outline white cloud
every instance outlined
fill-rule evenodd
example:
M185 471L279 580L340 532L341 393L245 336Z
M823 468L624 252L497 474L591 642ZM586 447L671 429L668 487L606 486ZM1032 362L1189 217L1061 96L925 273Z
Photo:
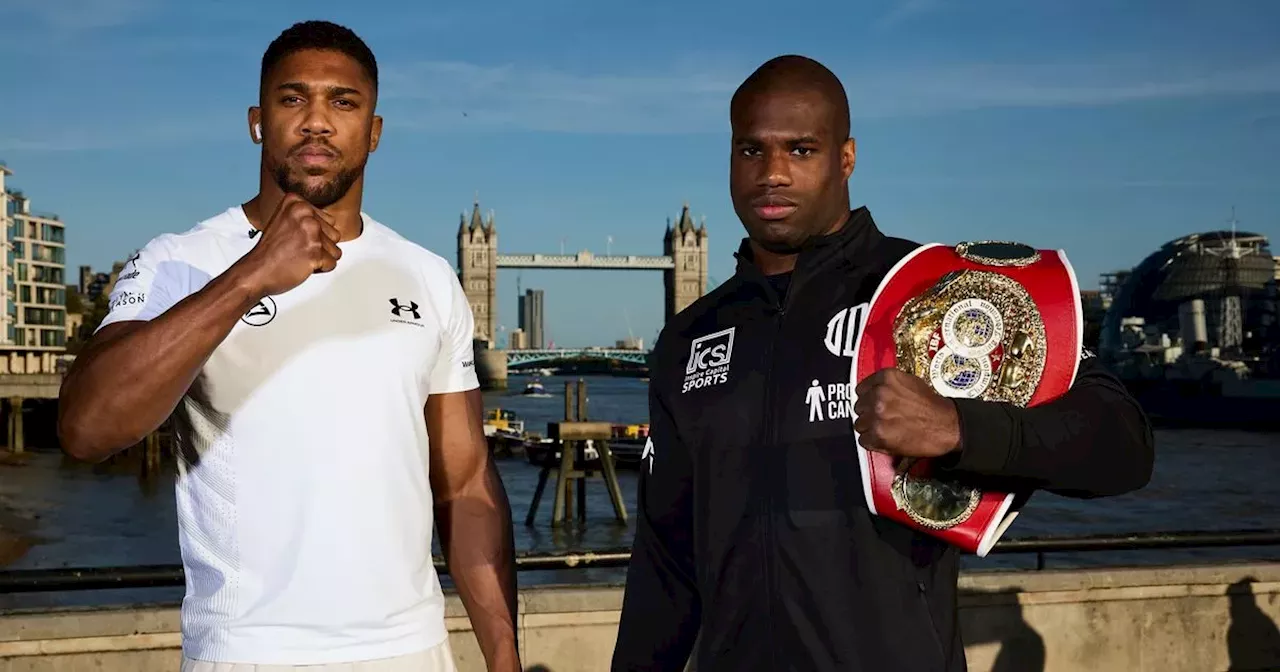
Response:
M714 130L724 116L723 105L737 84L724 73L687 71L656 75L574 73L530 66L506 65L489 66L459 62L424 62L400 67L383 67L382 99L395 114L389 114L388 123L422 129L513 128L524 130L588 133L607 132L658 133Z
M1053 190L1086 188L1105 190L1128 190L1145 189L1156 190L1191 189L1274 190L1274 182L1264 179L1176 179L1160 177L1149 177L1128 179L1107 177L1074 176L1068 181L1050 177L994 175L949 175L940 176L864 177L863 186L885 186L923 188L947 188L970 189L988 188L997 190L1022 189Z
M1116 105L1134 102L1280 92L1280 62L1214 68L1179 66L1155 67L1136 63L1113 62L1096 64L1040 65L965 64L914 68L892 72L868 72L855 76L846 85L858 92L849 94L873 117L893 113L915 113L926 114L983 108L1090 107Z
M666 134L727 132L727 104L737 84L756 64L686 64L643 74L567 71L525 64L486 65L462 62L421 62L383 65L382 111L389 127L424 133L531 131L580 134ZM832 63L847 88L855 121L945 114L993 108L1047 108L1112 106L1138 102L1280 92L1280 62L1211 67L1156 60L1116 59L1092 64L954 64L842 68ZM206 118L110 119L99 115L84 118L78 111L61 119L45 115L8 120L0 132L0 151L48 152L165 146L194 142L222 141L241 130L244 109L222 103ZM1265 118L1254 123L1262 130L1275 122Z
M886 29L922 15L933 12L942 6L942 0L894 0L889 12L873 23L876 29Z
M203 120L189 119L161 120L151 123L132 123L121 125L101 123L92 126L64 124L57 126L43 125L39 128L0 137L0 153L19 152L44 153L115 150L169 147L185 144L214 143L225 144L232 133L240 131L248 142L247 130L242 117L222 116ZM13 131L11 126L0 131Z
M727 104L735 87L751 68L682 69L660 74L586 74L515 64L489 65L455 62L424 62L405 66L387 65L383 88L388 124L437 132L515 130L578 133L666 133L719 132L727 126ZM951 64L842 69L833 64L848 90L855 118L868 119L941 114L991 108L1109 107L1134 102L1280 92L1280 62L1211 68L1137 60L1086 64Z
M147 13L155 5L155 0L5 0L6 12L32 18L39 24L59 33L74 33L82 31L113 27L129 23Z

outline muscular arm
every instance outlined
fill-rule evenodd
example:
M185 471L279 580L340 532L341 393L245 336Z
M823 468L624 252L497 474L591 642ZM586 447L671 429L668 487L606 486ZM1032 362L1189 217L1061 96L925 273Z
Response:
M1121 494L1143 488L1150 479L1154 458L1154 440L1150 424L1136 400L1093 356L1082 361L1073 388L1052 402L1025 409L1008 404L956 399L961 435L960 452L944 459L952 468L983 475L1028 480L1036 486L1066 496L1086 498Z
M490 671L516 672L520 671L515 624L517 609L513 535L509 502L501 479L490 459L483 428L483 399L479 389L429 396L425 411L430 443L430 478L435 504L435 520L448 566L476 634Z
M63 382L59 398L58 433L64 452L83 460L98 462L138 442L166 419L195 378L203 364L241 318L262 296L286 292L316 272L331 272L342 254L335 244L341 238L330 215L310 205L293 193L278 202L254 248L198 290L190 288L194 268L175 256L174 245L158 237L129 261L130 272L120 277L112 294L113 307L102 327L76 359Z
M244 273L232 269L153 319L123 321L104 326L79 354L62 382L58 410L58 435L65 452L78 459L99 462L139 441L166 420L211 353L256 300Z

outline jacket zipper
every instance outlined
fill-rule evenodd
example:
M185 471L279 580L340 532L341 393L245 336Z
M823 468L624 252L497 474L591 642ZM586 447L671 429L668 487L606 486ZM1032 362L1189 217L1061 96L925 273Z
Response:
M794 271L786 295L782 300L775 304L774 328L766 354L764 405L762 414L764 427L762 434L767 449L771 451L770 459L776 456L784 460L776 449L775 412L772 402L775 383L773 379L773 369L774 355L785 317L796 288L796 275ZM763 519L763 561L766 586L766 609L770 639L773 645L769 647L771 667L778 668L776 657L776 635L774 629L774 603L776 590L772 557L774 551L772 529L773 525L775 500L772 486L766 486L764 501L765 509Z
M926 624L932 639L936 646L944 668L948 663L946 649L943 644L930 608L927 594L924 583L917 580L916 584L918 596L922 605L927 622Z

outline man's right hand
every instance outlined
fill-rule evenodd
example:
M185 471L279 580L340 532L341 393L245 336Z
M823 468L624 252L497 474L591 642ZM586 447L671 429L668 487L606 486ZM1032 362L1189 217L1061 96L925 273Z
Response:
M249 273L256 293L260 296L281 294L299 285L316 272L328 272L333 270L343 254L337 245L341 233L335 228L333 217L294 194L286 194L268 221L264 224L261 238L253 249L240 261Z

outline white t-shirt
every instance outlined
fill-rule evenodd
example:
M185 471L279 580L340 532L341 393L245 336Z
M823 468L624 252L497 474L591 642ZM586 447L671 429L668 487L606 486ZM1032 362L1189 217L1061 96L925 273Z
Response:
M180 547L188 581L181 618L185 655L199 660L272 664L313 664L383 658L427 649L446 639L444 600L431 557L433 517L424 408L428 395L469 390L478 386L473 360L473 315L455 273L446 261L364 215L363 234L339 245L344 253L334 272L313 275L290 292L266 298L242 317L209 359L173 414L180 452L177 498ZM238 206L181 233L157 236L125 265L109 298L111 309L103 323L153 319L230 267L260 240Z

